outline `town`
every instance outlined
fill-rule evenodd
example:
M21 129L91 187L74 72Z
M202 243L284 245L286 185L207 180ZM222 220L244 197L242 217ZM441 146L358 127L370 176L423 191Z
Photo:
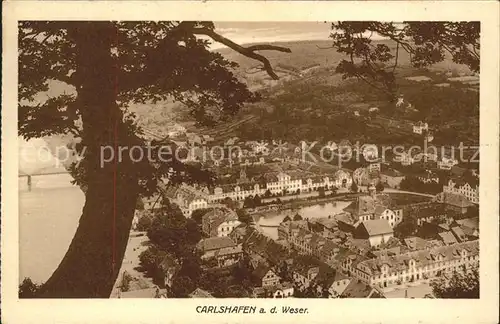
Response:
M111 22L51 23L29 22L19 23L20 54L19 161L20 297L142 298L479 298L479 142L480 24L476 22L296 22L292 24L272 22ZM80 28L91 31L92 37L81 37ZM267 37L252 37L267 30Z
M214 173L217 181L211 185L194 184L166 185L158 195L142 199L134 219L131 240L143 241L149 236L149 247L136 245L132 255L141 261L140 272L131 269L122 273L115 286L114 296L119 298L150 297L190 297L195 298L222 297L284 298L288 297L327 298L436 298L432 288L436 280L449 280L456 272L476 272L479 262L479 170L460 167L457 159L440 153L394 156L390 162L380 158L374 145L353 146L349 143L329 144L329 149L340 157L346 144L351 152L361 156L354 170L322 161L316 154L303 154L307 144L264 143L231 138L222 145L227 148L238 146L238 153L224 158L220 156L211 159L189 156L188 162ZM210 143L206 137L194 135L197 140L188 142L191 153ZM144 274L153 279L154 285L139 285ZM182 130L172 138L187 138ZM186 249L170 248L176 244L184 244ZM174 214L181 220L164 220ZM184 224L181 230L175 222ZM175 235L185 236L178 241ZM175 233L168 227L175 226ZM429 128L420 124L414 126Z

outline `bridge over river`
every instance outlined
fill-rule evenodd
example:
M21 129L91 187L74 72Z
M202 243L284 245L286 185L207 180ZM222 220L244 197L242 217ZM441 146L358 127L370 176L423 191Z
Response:
M18 175L18 179L19 191L31 191L36 188L40 189L47 188L55 188L68 187L72 186L71 182L73 178L68 171L63 169L64 170L53 170L50 172L43 172L43 170L38 171L30 174L21 173Z

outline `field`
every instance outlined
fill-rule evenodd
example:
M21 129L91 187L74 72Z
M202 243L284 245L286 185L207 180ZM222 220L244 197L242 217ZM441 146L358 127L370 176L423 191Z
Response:
M470 90L477 90L477 76L473 76L467 67L453 63L450 58L427 69L417 69L409 66L409 57L406 52L400 50L399 65L395 72L399 91L412 106L396 109L386 96L363 82L355 79L344 80L341 75L335 72L335 67L344 57L331 48L328 41L305 41L274 43L291 49L292 53L266 52L266 56L281 74L289 70L286 80L278 82L272 81L264 72L253 74L245 73L257 66L256 62L227 49L219 51L226 57L237 62L241 66L234 72L255 89L260 89L266 95L261 105L254 105L251 111L242 112L243 116L259 116L253 119L241 117L238 130L233 127L227 136L238 136L244 139L261 139L280 138L288 141L309 140L337 140L346 139L384 143L401 142L411 144L422 141L421 137L413 135L412 124L420 120L428 121L433 129L435 143L459 142L477 143L479 131L478 124L478 93ZM379 108L380 113L372 116L367 116L369 109L374 107ZM387 41L376 41L394 48L394 43ZM362 114L356 121L351 114ZM301 73L302 77L297 77L297 73Z
M394 103L388 100L387 96L363 82L355 79L344 80L335 70L336 66L345 57L329 47L330 41L295 41L272 43L292 49L290 53L268 51L264 53L280 76L280 81L271 80L266 73L258 70L259 63L227 48L218 50L228 59L239 64L234 73L253 90L261 92L264 98L261 102L247 106L229 121L215 127L203 128L196 126L183 105L173 102L163 102L156 104L132 104L129 109L137 114L139 124L144 127L150 136L162 137L172 122L182 123L190 131L213 136L220 142L234 136L244 139L264 139L279 138L287 141L308 140L339 140L347 138L352 141L370 141L377 143L404 141L411 143L421 139L412 135L411 123L421 120L428 121L434 133L434 143L460 142L477 143L479 134L478 120L479 110L478 77L472 75L467 67L453 63L449 58L426 69L416 69L409 66L409 56L402 50L398 59L399 67L395 70L399 91L411 105L412 109L394 109ZM369 108L379 108L380 113L368 117ZM387 41L376 41L373 43L383 43L394 49L394 43ZM361 114L360 118L353 118L353 114Z

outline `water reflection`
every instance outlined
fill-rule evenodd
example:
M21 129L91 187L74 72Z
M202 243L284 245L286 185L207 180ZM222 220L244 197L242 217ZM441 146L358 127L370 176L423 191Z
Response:
M267 213L262 217L260 217L257 223L261 225L261 229L264 234L274 239L278 239L277 227L283 220L287 216L293 218L294 215L299 214L304 219L326 218L331 215L339 213L350 204L350 202L342 201L337 201L333 202L313 205L294 209L290 209Z

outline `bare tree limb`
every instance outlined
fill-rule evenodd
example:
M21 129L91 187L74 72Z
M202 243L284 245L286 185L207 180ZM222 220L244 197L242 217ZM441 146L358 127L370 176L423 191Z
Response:
M288 48L283 47L279 46L272 45L266 44L261 44L259 45L254 45L247 47L247 50L253 51L270 50L283 52L287 53L291 53L291 50Z
M401 44L397 43L396 43L397 45L396 46L395 61L392 71L394 73L398 64L399 50L399 45Z
M274 71L270 62L265 56L255 53L255 51L264 50L271 50L289 53L292 51L288 48L278 46L270 45L255 45L247 47L242 46L217 33L211 29L202 27L196 27L190 30L192 33L198 35L203 35L207 36L211 38L215 41L219 43L223 44L241 54L248 57L259 61L263 63L264 69L272 79L277 80L280 78L278 76Z

